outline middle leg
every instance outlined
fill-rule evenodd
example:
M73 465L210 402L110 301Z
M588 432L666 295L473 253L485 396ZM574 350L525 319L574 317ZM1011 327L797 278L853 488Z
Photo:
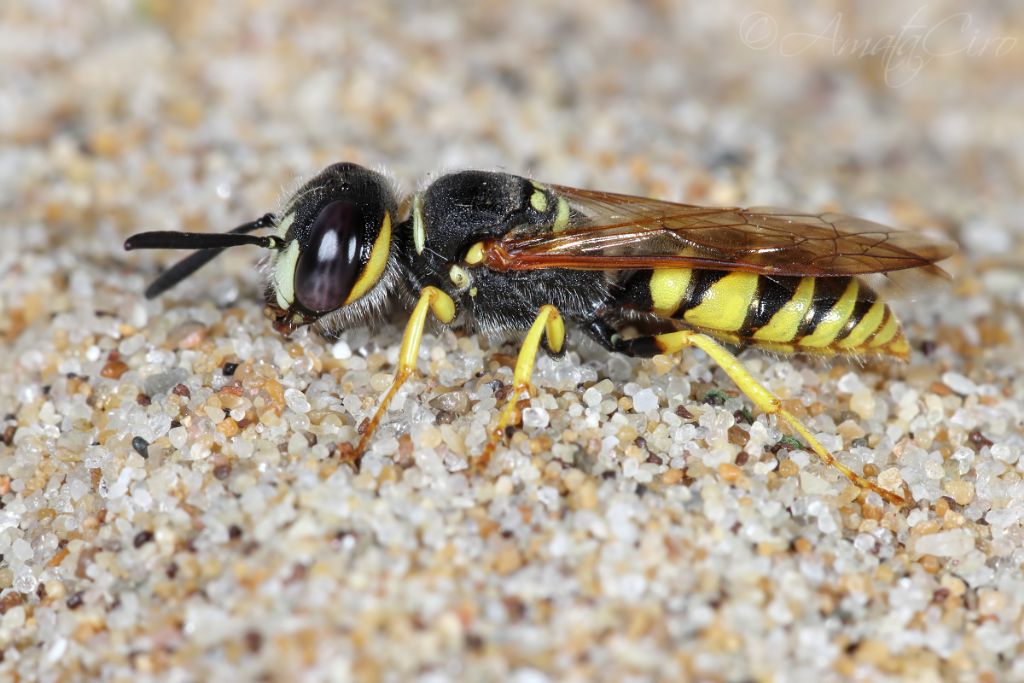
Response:
M557 308L552 305L543 305L523 341L514 371L512 391L504 408L499 416L499 420L481 454L474 459L472 465L474 469L480 471L486 467L498 443L504 435L506 429L511 423L520 398L524 395L527 399L533 391L530 380L538 351L542 341L550 352L558 355L563 350L565 337L564 322Z

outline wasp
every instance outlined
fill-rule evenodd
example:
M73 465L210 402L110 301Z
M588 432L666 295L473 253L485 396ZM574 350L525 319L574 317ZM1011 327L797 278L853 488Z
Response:
M517 404L531 395L531 372L540 349L557 358L565 352L567 323L612 352L640 358L698 348L720 366L757 408L789 426L823 462L841 471L849 480L897 505L904 499L841 464L789 410L745 368L728 347L752 346L773 353L908 359L910 347L883 293L911 281L949 279L935 263L955 253L955 244L840 214L697 206L549 184L502 172L466 171L445 174L411 196L401 199L387 176L352 163L336 163L301 185L278 214L268 214L225 233L145 232L129 237L124 249L181 249L198 250L161 274L145 292L152 299L184 279L227 248L253 244L271 251L267 297L278 330L286 333L313 322L329 334L377 320L388 303L399 300L411 305L394 380L370 419L354 452L356 465L397 392L414 371L425 327L431 318L446 326L460 321L488 335L521 335L522 343L514 369L513 389L475 465L482 468L517 416ZM627 333L638 320L669 325L652 334Z

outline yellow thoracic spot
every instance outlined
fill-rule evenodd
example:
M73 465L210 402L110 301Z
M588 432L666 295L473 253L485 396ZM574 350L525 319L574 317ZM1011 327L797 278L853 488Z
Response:
M862 318L844 339L839 342L838 347L846 349L851 349L860 346L879 326L882 322L885 311L885 305L877 300Z
M711 285L704 294L700 304L686 311L684 315L686 322L699 327L730 332L734 332L741 329L747 316L751 302L756 292L758 279L758 274L743 272L732 272Z
M558 198L555 220L553 224L553 232L559 232L565 230L568 226L570 218L570 207L568 201L562 197Z
M391 245L391 225L390 212L385 211L380 231L371 250L370 256L344 303L346 305L364 296L381 278L386 267Z
M458 265L452 265L449 271L449 276L452 283L461 290L468 286L470 279L470 275L465 269Z
M542 213L546 212L548 207L548 199L546 194L542 189L538 189L530 196L530 204L537 212Z
M692 269L656 269L651 277L649 286L654 312L661 316L670 317L676 312L686 293L692 274Z
M282 309L289 309L294 299L294 287L295 271L299 253L299 245L298 240L292 240L284 251L280 252L274 264L273 275L274 290L278 306Z
M769 322L754 333L753 338L758 341L783 343L792 341L796 336L800 325L811 305L814 288L814 279L810 277L804 277L788 302L772 316Z
M546 186L534 180L530 180L530 184L535 188L535 192L531 195L530 200L531 205L537 212L545 212L548 207L548 199L546 193Z
M800 346L818 348L830 346L846 324L853 312L857 299L859 287L856 279L851 279L847 287L841 297L810 334L798 341Z
M425 233L425 226L422 214L421 198L421 194L417 193L412 200L413 236L415 250L417 254L421 254L425 247L426 234Z
M477 288L476 287L472 287L469 289L469 293L471 297L476 297L478 292Z
M482 262L484 258L484 246L482 242L477 242L470 247L465 256L465 263L472 265L476 265Z

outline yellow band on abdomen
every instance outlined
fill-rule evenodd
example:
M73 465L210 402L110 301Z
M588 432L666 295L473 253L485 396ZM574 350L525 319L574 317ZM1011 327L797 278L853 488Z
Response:
M757 290L758 274L743 272L732 272L718 280L705 291L700 303L684 313L684 321L698 327L728 332L736 332L742 328Z
M883 346L893 339L899 330L899 324L894 315L890 312L878 333L868 342L869 347L876 348Z
M799 340L798 344L805 347L818 348L829 346L836 338L848 321L854 310L858 295L859 287L857 279L851 279L845 290L837 302L825 315L810 334Z
M815 284L814 277L804 277L788 302L772 316L771 320L753 334L753 338L758 341L778 343L786 343L795 340L800 324L806 315L811 305Z
M689 269L657 269L651 275L649 286L652 303L652 310L657 314L664 317L669 317L673 316L681 304L689 286L693 271Z
M863 344L874 331L878 328L882 321L885 313L885 304L877 300L867 312L844 339L839 342L838 346L843 349L850 349L855 348Z

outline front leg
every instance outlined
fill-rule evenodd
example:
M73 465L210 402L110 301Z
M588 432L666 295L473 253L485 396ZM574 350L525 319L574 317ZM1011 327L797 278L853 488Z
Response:
M446 293L432 286L428 286L421 290L420 297L410 317L405 330L399 358L399 363L394 380L368 424L352 456L351 460L357 467L372 436L387 410L388 406L400 388L416 368L416 363L428 314L432 312L435 317L443 323L449 323L454 319L456 311L454 302Z

